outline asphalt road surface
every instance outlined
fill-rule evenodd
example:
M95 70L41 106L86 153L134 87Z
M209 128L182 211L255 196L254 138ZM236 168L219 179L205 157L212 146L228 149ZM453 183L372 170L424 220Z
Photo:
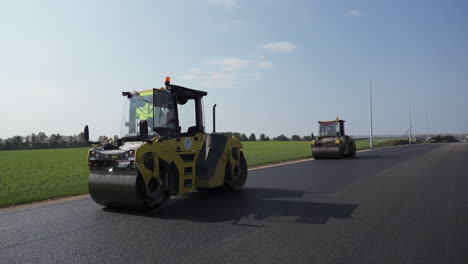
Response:
M182 198L174 199L162 210L156 213L144 213L104 209L89 198L57 202L0 211L0 263L256 263L468 263L468 143L404 146L359 153L355 159L310 161L250 171L246 191L233 193L214 191L196 192Z

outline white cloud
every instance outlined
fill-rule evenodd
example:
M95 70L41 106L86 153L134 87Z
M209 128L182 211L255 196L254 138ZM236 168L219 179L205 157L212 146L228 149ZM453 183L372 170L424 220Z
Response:
M209 3L216 4L223 6L225 8L230 9L234 8L238 6L238 4L237 0L208 0Z
M262 60L251 60L233 57L223 57L221 58L213 58L206 60L207 63L213 65L218 66L222 69L226 71L233 71L250 70L254 70L270 68L272 65L270 62Z
M192 68L188 70L188 73L193 74L200 74L201 72L202 71L198 68Z
M225 87L230 88L243 86L243 84L248 84L249 82L261 79L262 72L267 69L273 67L272 63L262 58L249 59L234 57L217 57L215 58L209 58L202 61L200 67L189 69L185 75L181 76L181 79L195 87Z
M352 9L348 11L347 10L346 14L352 16L364 16L364 12L362 10L356 9Z
M262 45L261 48L266 49L273 52L278 52L287 53L291 52L297 48L297 44L296 46L294 43L287 41L282 41L278 42L273 42Z

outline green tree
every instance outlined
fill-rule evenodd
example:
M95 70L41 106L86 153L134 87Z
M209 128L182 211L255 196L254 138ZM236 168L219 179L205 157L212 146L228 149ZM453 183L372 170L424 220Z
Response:
M23 146L23 137L21 136L14 136L13 138L12 136L12 141L15 149L21 149Z
M32 133L31 135L31 139L32 149L33 149L37 148L38 142L38 140L36 134Z
M64 146L64 142L62 136L59 134L52 134L49 138L49 147L57 148L62 147Z
M249 141L256 141L256 137L254 133L252 133L249 137Z
M41 147L39 148L43 148L47 147L47 143L48 137L44 132L39 132L37 135L37 139L38 145Z
M273 141L289 141L289 138L287 137L283 134L280 134L282 135L273 138Z
M261 133L263 134L260 134L259 140L262 141L266 141L266 137L265 134Z
M301 141L301 139L299 135L292 135L291 140L292 141Z
M85 143L84 140L84 132L80 132L76 137L76 141L80 143L80 144L84 144Z
M248 137L244 134L241 134L240 137L240 141L249 141Z
M12 139L13 144L17 150L21 149L22 148L23 138L20 136L14 136Z
M31 136L27 135L29 136L25 136L24 139L24 147L25 149L29 149L30 148L31 140Z

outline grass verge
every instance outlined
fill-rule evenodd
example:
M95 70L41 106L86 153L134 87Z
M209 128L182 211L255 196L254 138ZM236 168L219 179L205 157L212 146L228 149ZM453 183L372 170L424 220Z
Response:
M398 145L400 145L402 144L401 140L393 139L374 139L373 142L374 148L380 148ZM362 150L369 149L370 147L370 141L368 140L358 140L360 141L356 141L356 146L357 150Z

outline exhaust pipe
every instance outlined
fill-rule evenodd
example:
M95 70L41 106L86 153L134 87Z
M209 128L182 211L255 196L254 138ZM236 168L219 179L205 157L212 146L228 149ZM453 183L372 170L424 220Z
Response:
M216 133L216 121L215 116L216 118L216 112L215 107L216 109L217 104L214 104L213 107L213 133Z

